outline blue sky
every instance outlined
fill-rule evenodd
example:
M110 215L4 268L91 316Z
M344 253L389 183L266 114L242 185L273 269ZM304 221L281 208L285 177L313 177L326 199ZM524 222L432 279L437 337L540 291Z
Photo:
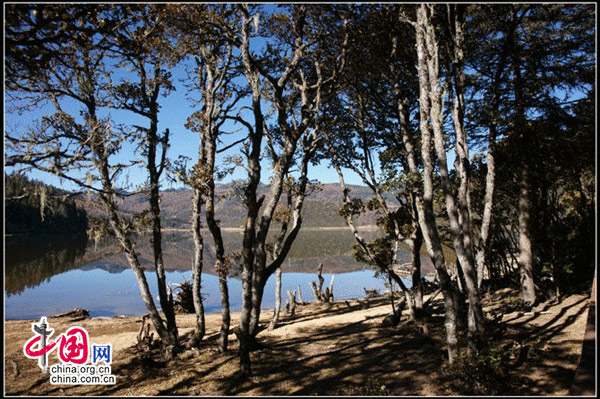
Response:
M161 110L159 116L159 131L161 132L168 128L171 134L168 156L171 160L175 160L180 156L189 157L191 166L197 160L198 144L198 135L184 127L189 115L196 111L187 94L187 89L183 82L188 78L182 68L178 67L173 72L173 82L175 89L165 97L160 98ZM49 115L55 112L54 107L49 104L34 111L18 114L10 111L11 102L5 93L5 102L9 110L5 109L5 130L13 135L17 133L22 133L33 127L45 115ZM329 161L325 161L317 166L310 165L309 178L318 180L324 183L338 182L338 176L334 169L330 167ZM112 111L104 111L110 115L115 124L148 126L148 121L128 111ZM63 188L71 190L78 190L76 184L47 173L33 170L27 174L32 178ZM146 179L146 172L140 168L128 170L127 180L134 185L141 185ZM123 162L128 161L135 157L133 145L125 144L121 153L115 158ZM220 182L225 183L233 180L247 178L247 172L242 168L238 167L233 173ZM73 116L78 115L80 105L65 101L63 106L66 111ZM345 170L345 177L348 184L362 184L360 178L350 170ZM268 184L270 173L268 162L263 161L261 182ZM218 165L227 156L233 155L240 151L239 145L219 155L217 161ZM246 133L245 129L236 135L225 136L223 146L232 143ZM163 179L163 189L172 188L179 188L184 185ZM253 46L261 47L264 43L263 38L255 38ZM232 131L241 128L230 124L224 126L223 130ZM274 5L267 5L263 12L272 12ZM113 79L121 75L120 71L115 71ZM10 172L18 168L6 168ZM74 177L77 173L71 173Z
M197 160L198 148L198 135L184 127L188 117L196 110L186 96L186 88L176 80L175 84L177 88L166 97L161 99L161 110L159 116L159 132L169 128L171 136L168 156L173 160L182 155L191 158L190 166ZM41 109L20 115L9 111L5 111L5 131L13 131L23 132L34 125L43 116L55 112L50 104ZM325 161L317 166L310 166L309 173L311 179L316 179L324 183L338 182L338 177L334 169L330 167L329 162ZM68 181L62 181L57 177L41 171L31 171L28 175L32 178L66 189L76 189L76 185ZM109 111L116 123L147 125L147 121L130 112L122 111ZM140 184L146 180L146 172L140 169L134 170L129 171L129 181L135 184ZM221 183L226 183L236 179L242 179L247 177L247 172L242 168L237 168L232 175L225 178ZM349 170L345 170L345 177L348 184L362 184L359 177ZM120 159L125 160L132 158L134 149L130 144L125 144ZM263 161L261 182L267 183L270 175L269 162ZM225 156L237 153L241 147L237 146L219 155L221 162ZM163 188L179 188L183 185L165 181ZM236 140L236 135L231 135L223 145ZM234 130L240 127L229 125L223 130ZM77 109L71 105L72 114L77 114ZM16 168L7 168L6 172L10 172ZM244 130L238 134L245 134Z

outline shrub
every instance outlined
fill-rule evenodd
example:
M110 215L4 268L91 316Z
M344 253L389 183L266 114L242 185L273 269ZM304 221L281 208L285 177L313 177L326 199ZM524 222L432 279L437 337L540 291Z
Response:
M495 395L506 393L510 385L509 371L522 363L528 348L514 343L502 346L496 343L481 349L477 355L460 354L452 365L446 364L442 369L442 374L451 387L461 394L478 395Z

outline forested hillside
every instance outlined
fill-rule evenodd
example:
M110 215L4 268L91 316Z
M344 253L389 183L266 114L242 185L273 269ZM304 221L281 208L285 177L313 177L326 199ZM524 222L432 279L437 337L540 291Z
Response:
M339 184L319 184L317 189L307 198L303 210L303 227L342 227L346 226L344 218L338 214L343 201L342 189ZM166 228L191 229L192 209L190 205L192 200L192 190L186 189L174 189L161 192L161 223ZM219 218L221 226L226 228L231 227L237 228L243 225L246 215L244 206L240 199L232 195L232 187L229 183L216 186L216 194L218 198L215 204L215 211ZM125 197L117 206L124 216L132 217L134 214L138 214L149 208L147 195L140 194ZM106 213L99 202L93 199L89 199L84 195L76 199L77 204L86 210L91 217L105 217ZM355 185L357 186L349 186L352 196L366 200L372 195L367 187ZM359 225L376 225L377 215L373 212L367 212L358 219ZM262 184L258 192L264 195L267 191L268 186ZM392 206L397 205L397 200L390 198L389 200Z
M67 192L34 180L30 180L23 174L14 173L5 176L5 234L73 234L82 235L86 234L87 224L87 216L85 211L77 207L74 201L70 199Z

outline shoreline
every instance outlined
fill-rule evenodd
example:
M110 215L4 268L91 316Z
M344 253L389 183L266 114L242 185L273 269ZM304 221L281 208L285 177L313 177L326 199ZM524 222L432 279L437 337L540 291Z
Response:
M271 331L262 330L258 337L265 347L252 353L254 376L251 381L240 381L237 377L239 372L238 343L233 330L239 323L240 312L232 312L229 339L229 352L220 355L217 346L222 316L217 313L206 314L206 335L197 349L185 349L172 360L157 368L145 364L135 346L141 325L140 317L96 317L73 322L59 318L48 318L49 326L59 334L74 326L86 328L92 343L113 345L112 374L116 376L116 386L50 385L47 375L41 375L36 360L24 358L23 345L32 336L30 320L5 320L5 351L7 395L116 395L120 396L191 395L213 396L234 395L268 396L295 395L374 395L364 390L371 382L387 388L386 394L417 396L454 396L462 394L444 379L445 352L442 301L439 296L432 301L431 314L423 325L408 320L408 310L404 308L402 319L396 327L382 326L382 319L391 312L389 297L380 296L369 300L370 306L364 307L364 298L325 304L312 303L296 307L295 317L282 313L278 327ZM515 342L530 347L532 352L523 365L510 372L515 381L504 394L524 396L567 395L580 359L590 300L589 293L569 295L562 302L541 304L531 314L512 310L509 299L517 294L505 288L486 299L485 311L502 315L500 321L507 329L500 345L511 345ZM177 314L176 319L182 346L193 332L195 323L195 314ZM261 325L266 326L273 314L264 310L261 314ZM52 352L50 359L55 363L56 355ZM421 331L426 325L428 332Z

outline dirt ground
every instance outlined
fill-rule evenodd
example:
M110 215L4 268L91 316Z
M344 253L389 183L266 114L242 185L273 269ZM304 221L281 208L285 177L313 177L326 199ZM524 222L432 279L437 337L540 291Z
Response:
M153 395L400 395L437 396L477 394L470 375L460 367L447 368L443 321L443 305L439 297L432 302L431 309L424 322L417 324L408 320L407 312L396 327L383 327L380 322L391 310L388 298L372 298L366 310L357 300L337 302L333 304L313 304L297 307L295 317L284 316L280 326L272 331L263 330L257 337L263 348L251 353L253 377L245 380L240 376L236 337L231 333L229 351L221 355L217 348L217 337L220 326L220 314L207 314L207 334L199 349L184 350L168 362L144 358L134 346L141 323L141 318L96 318L72 322L62 319L48 319L50 327L60 334L73 326L85 327L92 343L113 343L112 374L116 376L116 385L51 385L48 374L41 373L36 360L25 358L22 345L32 336L31 320L5 321L5 395L111 395L128 396ZM589 295L573 295L563 298L560 303L549 302L541 304L531 312L518 311L515 292L505 289L485 298L486 310L489 319L496 318L495 331L502 348L517 348L520 355L500 378L504 381L502 395L567 395L580 358L588 310ZM192 332L195 316L178 314L177 321L182 342ZM56 351L52 351L48 360L50 365L58 362ZM266 310L261 313L266 325L273 311ZM231 327L239 324L239 314L233 313ZM458 379L457 370L463 372Z

